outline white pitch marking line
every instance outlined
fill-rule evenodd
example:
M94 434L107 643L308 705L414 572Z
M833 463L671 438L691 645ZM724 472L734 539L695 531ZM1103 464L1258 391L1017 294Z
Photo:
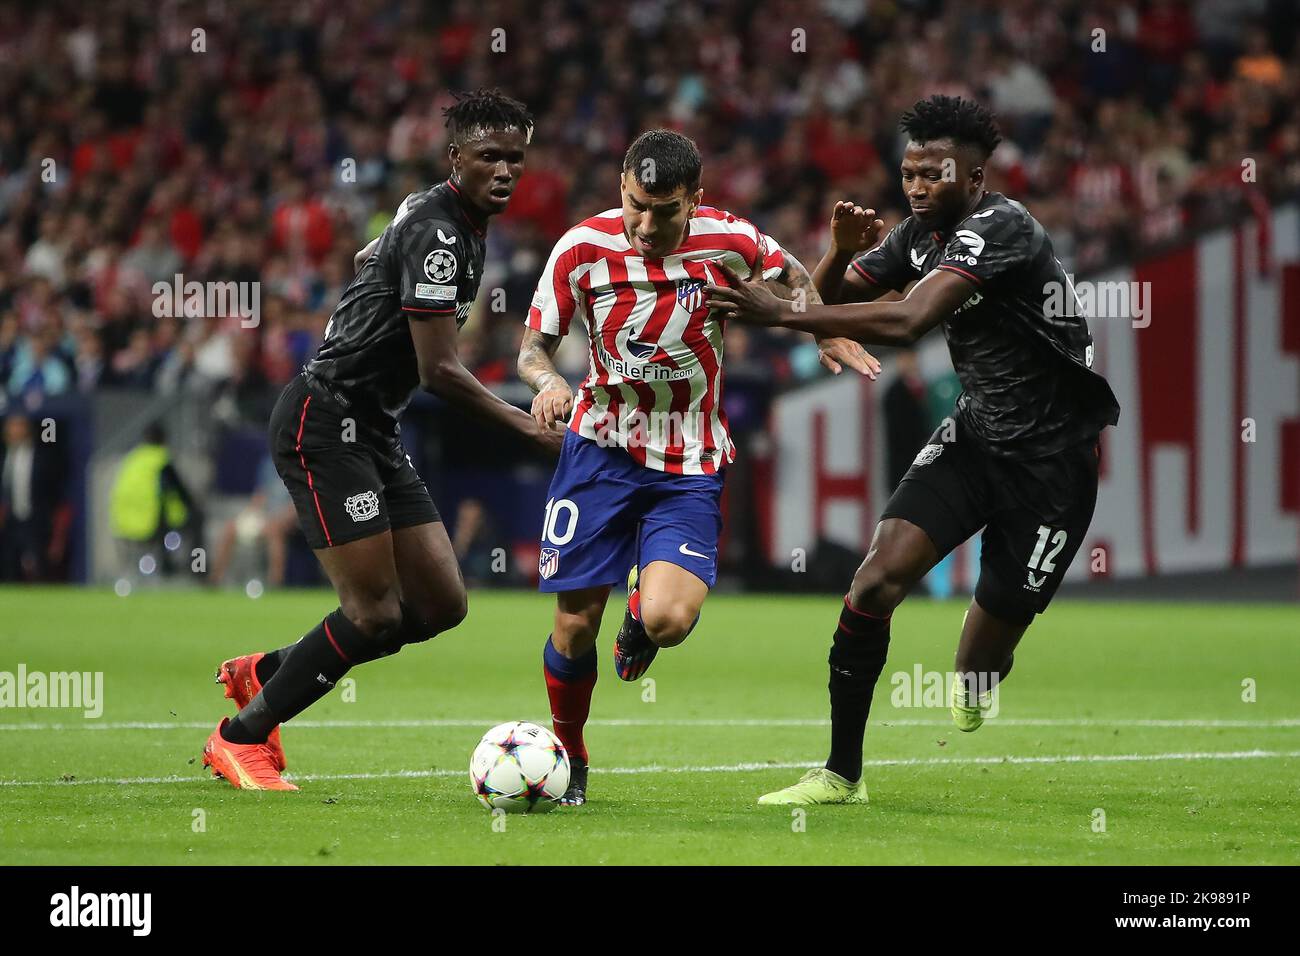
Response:
M1146 762L1207 760L1286 759L1300 757L1300 750L1284 751L1249 750L1221 752L1182 752L1151 754L1114 754L1035 756L997 756L958 758L889 758L864 760L864 767L904 767L952 765L1051 764ZM727 773L769 770L802 769L817 765L817 760L797 762L747 763L719 765L673 766L655 764L633 767L597 768L598 774L636 774ZM85 785L142 785L204 782L205 777L172 775L163 777L113 778L90 778L82 780L0 780L0 787L66 786ZM285 775L286 779L297 782L396 779L416 779L467 776L468 770L409 770L332 774Z
M1032 718L997 717L985 719L991 725L1039 727L1247 728L1259 729L1300 727L1300 718L1282 718L1270 720L1222 719ZM652 719L615 719L590 719L586 726L627 727L829 727L830 721L824 718ZM362 720L296 720L286 725L291 729L383 729L457 727L489 727L501 722L498 718L432 718L428 719ZM0 731L51 731L84 730L89 731L207 729L214 727L213 721L140 721L106 722L88 719L78 723L40 723L0 722ZM952 724L949 718L892 718L882 717L871 726L942 727ZM545 724L548 718L538 717L532 721Z

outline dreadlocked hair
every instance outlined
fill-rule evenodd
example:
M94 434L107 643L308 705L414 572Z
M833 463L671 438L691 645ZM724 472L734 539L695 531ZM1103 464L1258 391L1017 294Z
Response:
M976 147L986 159L1001 141L996 122L990 111L971 100L943 95L933 95L917 103L901 117L900 127L913 141L923 144L937 139L951 138L956 144Z
M526 105L495 88L480 88L473 91L452 93L456 101L453 105L444 109L445 122L452 142L460 143L476 130L496 130L516 128L524 133L526 139L530 141L535 121Z

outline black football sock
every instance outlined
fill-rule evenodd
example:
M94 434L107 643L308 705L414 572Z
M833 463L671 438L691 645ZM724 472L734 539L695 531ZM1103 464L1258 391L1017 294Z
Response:
M385 655L395 653L404 646L429 640L434 635L431 630L408 604L402 603L402 622L400 628L383 647ZM297 641L285 647L265 653L258 662L255 669L258 681L263 685L273 677L288 656L301 641Z
M408 644L424 642L434 636L412 608L402 602L402 623L399 629L384 646L385 655L395 653ZM265 653L254 669L258 680L263 686L273 677L288 656L300 641L284 647Z
M259 693L234 717L221 730L221 737L231 743L240 744L264 743L270 733L280 722L270 710L263 695Z
M383 656L383 637L368 638L349 621L340 610L335 610L297 643L259 694L226 725L223 738L233 743L263 743L273 728L295 716L324 696L351 667Z
M427 625L420 616L410 605L403 602L400 605L402 615L400 625L384 638L381 649L384 656L395 654L405 646L430 640L436 633L431 626Z
M852 782L860 779L862 768L863 740L874 688L885 663L890 637L890 618L871 616L853 608L845 599L829 657L830 673L829 686L831 705L831 748L826 768Z
M256 678L263 685L271 679L298 642L282 648L265 653L255 667Z

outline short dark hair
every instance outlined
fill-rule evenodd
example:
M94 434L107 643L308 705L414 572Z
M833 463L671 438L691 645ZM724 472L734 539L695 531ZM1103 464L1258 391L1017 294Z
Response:
M665 129L652 129L639 135L626 152L622 168L624 172L632 172L636 182L649 193L659 195L671 192L681 186L685 186L688 192L693 192L701 186L702 160L697 146L691 139L677 132Z
M526 105L495 88L480 88L473 91L452 93L456 101L453 105L444 109L445 124L449 131L451 142L459 144L475 130L498 130L516 128L523 132L526 138L530 140L535 120Z
M962 98L936 94L918 102L902 116L899 126L913 141L923 144L937 139L951 138L956 144L974 147L979 151L983 159L987 159L1002 140L992 113L977 103Z

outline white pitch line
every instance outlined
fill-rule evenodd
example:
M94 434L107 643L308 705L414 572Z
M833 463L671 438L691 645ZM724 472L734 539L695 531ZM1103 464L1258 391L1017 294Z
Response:
M1237 728L1260 729L1300 727L1300 717L1265 720L1228 719L1054 718L995 717L986 719L990 725L1045 727ZM748 727L760 728L829 726L829 720L822 718L648 719L590 719L586 726L625 727ZM363 720L296 720L286 725L291 729L407 729L453 727L489 727L501 722L498 718L431 718L425 719ZM89 719L76 723L38 723L0 722L0 731L85 731L209 729L214 726L213 721L136 721L110 722ZM952 724L949 718L897 718L881 717L871 726L942 727ZM534 722L547 723L546 717L533 717Z
M1037 756L1001 756L946 758L917 758L869 759L864 761L864 767L904 767L1025 764L1064 764L1259 759L1286 759L1300 757L1300 750L1270 751L1258 750L1211 752L1183 752L1152 754L1112 754ZM636 767L597 768L597 774L640 774L727 773L810 768L819 764L815 759L798 762L746 763L718 765L674 766L652 764ZM143 785L205 782L206 777L173 775L165 777L97 778L62 780L0 780L0 787L24 787L94 785ZM285 774L285 778L297 782L315 782L394 779L417 779L467 776L468 770L409 770L332 774Z

